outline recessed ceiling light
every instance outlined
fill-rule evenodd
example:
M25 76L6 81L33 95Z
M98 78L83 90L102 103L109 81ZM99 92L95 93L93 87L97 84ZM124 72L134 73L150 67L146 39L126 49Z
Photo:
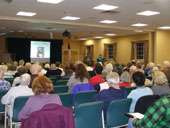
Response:
M78 40L89 40L86 38L81 38Z
M160 14L160 12L158 12L147 10L148 11L144 11L142 12L136 13L137 15L150 16Z
M170 26L161 26L163 27L159 27L159 29L170 29Z
M36 15L36 13L30 12L23 12L21 11L19 12L15 15L24 16L31 16L29 17L34 16Z
M74 17L70 16L66 16L61 19L66 20L79 20L81 18L79 17Z
M97 36L93 38L99 39L104 37L101 36Z
M104 35L111 36L115 36L117 34L113 34L109 33Z
M6 33L0 33L0 36L8 34Z
M25 32L23 30L19 30L18 32Z
M148 26L148 24L138 23L136 24L132 24L131 26L139 27Z
M116 23L118 21L108 20L104 20L102 21L98 21L101 23L105 23L109 24Z
M12 30L8 32L12 33L15 31Z
M143 32L143 30L135 30L135 32Z
M53 4L57 4L63 1L64 0L37 0L37 2L40 2Z
M101 4L101 5L94 7L92 8L94 9L103 10L107 11L105 10L112 10L118 8L118 6L107 5L105 4Z

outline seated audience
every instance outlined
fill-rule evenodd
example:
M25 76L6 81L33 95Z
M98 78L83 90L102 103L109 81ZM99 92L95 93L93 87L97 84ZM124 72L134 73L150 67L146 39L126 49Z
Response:
M106 64L105 68L102 72L102 77L105 79L108 74L112 72L113 68L113 65L111 63L107 63L109 64Z
M69 64L67 66L66 64L64 68L65 76L66 77L70 77L72 75L73 71L70 67Z
M48 77L54 75L61 75L62 71L61 70L56 68L56 64L52 63L54 64L51 64L51 66L50 70L47 71L46 76Z
M33 95L32 88L31 90L28 86L30 82L30 75L26 73L22 75L21 75L19 83L19 86L13 87L3 96L1 100L2 104L6 104L10 105L9 108L9 109L13 110L13 106L15 98L19 96L26 96ZM10 115L12 115L12 112L11 114L9 113L10 111L8 110L8 114Z
M85 64L80 63L76 65L76 69L75 73L73 73L69 80L68 79L67 86L69 86L69 92L71 92L73 87L77 84L86 83L88 83L88 73L84 65Z
M130 78L130 74L126 71L125 71L121 74L120 78L121 82L120 84L120 88L122 86L127 87L131 87Z
M170 105L170 97L163 97L165 98L161 98L151 105L147 110L144 115L144 118L140 119L140 120L135 117L132 119L133 123L134 126L138 128L169 128L170 115L169 111Z
M61 75L62 77L65 76L65 73L63 68L61 68L61 64L58 60L56 63L56 69L58 69L62 71Z
M106 78L107 82L109 86L109 89L102 90L99 94L94 95L93 100L94 101L104 101L104 114L106 118L106 113L109 103L114 100L122 99L127 97L127 95L126 88L124 87L119 87L119 83L120 81L119 76L116 72L112 72L108 74Z
M14 76L17 71L16 68L16 66L14 64L10 66L8 70L8 74L9 73Z
M32 84L32 91L34 92L35 96L31 96L26 103L20 112L18 116L18 120L25 119L33 112L39 110L45 105L53 103L56 104L62 105L60 98L57 94L48 94L53 91L53 87L52 83L50 79L44 76L39 76L35 78Z
M19 66L21 67L17 68L17 71L14 76L15 78L18 77L27 72L25 67L23 66Z
M167 67L165 71L164 72L168 80L168 83L170 83L170 64L167 64Z
M154 94L155 95L159 95L170 94L170 88L167 83L168 83L167 77L166 77L164 73L160 71L157 71L153 73L153 77L154 83L155 85L151 88Z
M31 75L31 80L29 86L31 89L32 87L32 83L34 79L38 76L39 76L40 68L41 67L37 64L33 64L33 66L32 64L30 69Z
M13 75L8 72L8 66L6 65L2 65L3 71L4 69L3 77L1 77L5 79L8 78L13 78Z
M148 87L145 87L144 85L145 79L145 75L141 72L135 72L132 76L132 78L137 87L136 89L132 90L128 96L126 97L131 98L132 98L132 102L130 108L130 112L134 112L136 103L140 97L142 97L148 95L153 95L153 94L152 90ZM131 128L133 128L132 123L130 118L129 120L128 127Z
M94 70L96 74L96 75L91 78L90 77L89 83L90 83L94 86L98 83L103 83L104 81L101 74L102 73L103 67L101 66L96 66Z
M166 72L164 71L168 68L167 67L170 63L169 61L165 60L164 62L164 66L162 72Z
M0 90L9 90L11 88L11 84L7 81L3 79L3 75L5 71L2 64L1 66L0 64Z

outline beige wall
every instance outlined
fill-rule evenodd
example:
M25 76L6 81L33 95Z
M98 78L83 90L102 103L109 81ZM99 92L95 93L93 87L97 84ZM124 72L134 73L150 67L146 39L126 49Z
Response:
M154 55L155 55L154 57L156 65L157 64L161 64L163 67L163 61L167 60L170 61L170 31L166 30L157 30L155 34L155 48L154 46L155 50Z
M131 57L131 41L138 41L145 40L149 40L149 33L145 33L147 34L140 34L127 36L117 37L102 39L95 40L91 40L85 41L85 42L81 44L84 45L94 45L94 60L96 63L96 58L97 58L99 54L102 54L103 56L104 48L104 44L118 43L117 44L117 56L116 58L118 63L126 63L130 61Z

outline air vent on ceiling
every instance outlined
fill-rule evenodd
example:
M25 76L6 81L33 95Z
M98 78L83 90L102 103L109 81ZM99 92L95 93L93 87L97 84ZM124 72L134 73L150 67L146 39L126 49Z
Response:
M104 11L100 13L105 14L114 15L120 13L117 11Z

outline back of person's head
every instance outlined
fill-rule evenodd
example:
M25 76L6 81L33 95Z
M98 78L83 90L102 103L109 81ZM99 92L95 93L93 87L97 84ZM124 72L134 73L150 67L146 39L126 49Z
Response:
M9 68L10 71L16 71L16 67L17 68L13 63Z
M130 67L130 73L132 74L136 72L137 71L137 67L133 65Z
M108 63L105 67L105 68L108 72L112 72L113 68L113 65L110 63Z
M143 86L145 81L145 77L144 73L138 71L134 73L133 72L132 78L133 80L136 84L136 86Z
M31 63L30 62L26 62L25 67L27 68L25 69L30 69L31 67Z
M13 63L17 68L18 64L18 61L14 61Z
M40 66L36 64L35 64L31 65L31 66L30 70L32 74L38 74L40 70Z
M133 66L134 65L136 64L136 60L132 60L131 62Z
M22 65L22 67L25 63L26 62L22 59L20 60L19 61L19 65Z
M5 71L2 64L1 66L0 64L0 78L4 76L3 75Z
M25 73L26 73L26 70L25 66L20 66L17 70L19 76Z
M23 85L28 86L30 82L31 78L29 74L27 73L26 73L20 76L20 84Z
M170 62L166 60L165 62L164 60L164 68L167 68L167 65L170 64Z
M35 78L32 84L32 89L35 95L43 94L47 94L53 91L53 86L51 80L45 76L39 76Z
M167 77L166 76L163 72L159 71L155 71L153 74L153 79L155 84L158 85L164 85L168 83Z
M106 77L106 81L110 84L114 85L118 85L120 83L120 79L118 73L114 72L110 72Z
M94 70L97 74L102 74L103 68L102 66L96 66Z
M130 83L130 76L129 72L125 71L121 74L120 78L121 80L121 81L126 83Z
M58 60L56 63L56 67L60 67L61 64Z
M151 61L148 65L149 68L152 69L154 69L152 68L156 65L152 62Z
M84 78L88 78L88 73L84 64L81 63L76 66L75 78L80 78L80 80L82 83Z
M52 63L54 64L51 64L51 68L49 69L53 70L56 70L56 64Z
M136 64L136 66L139 70L140 69L142 68L142 64L139 60Z
M50 67L49 63L47 63L43 66L45 67L43 68L50 69Z

